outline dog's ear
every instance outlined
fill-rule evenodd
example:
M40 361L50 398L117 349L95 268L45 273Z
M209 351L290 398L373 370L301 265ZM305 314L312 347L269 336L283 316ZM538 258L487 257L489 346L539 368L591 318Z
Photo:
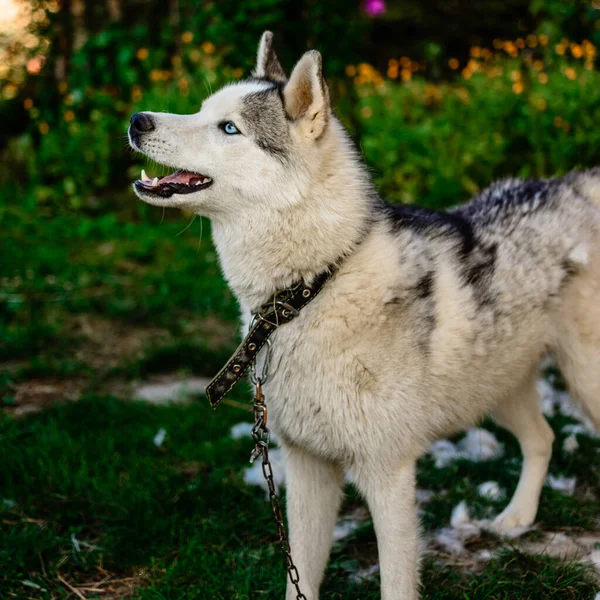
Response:
M285 108L290 118L295 121L301 121L305 128L307 136L316 139L320 137L327 127L331 112L328 88L322 73L322 58L320 53L314 49L305 53L295 67L283 92Z
M262 36L259 45L257 56L257 63L252 75L257 78L265 79L279 83L285 83L287 79L286 75L273 48L273 34L269 31L265 31Z

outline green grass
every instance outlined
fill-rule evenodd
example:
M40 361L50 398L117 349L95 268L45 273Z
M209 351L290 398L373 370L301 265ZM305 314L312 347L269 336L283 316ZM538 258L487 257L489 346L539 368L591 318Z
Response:
M249 440L234 441L227 435L231 425L249 417L247 412L226 405L214 413L202 397L193 405L160 407L90 395L77 403L65 404L23 419L3 418L0 422L0 455L4 457L0 477L0 508L0 598L66 598L70 593L57 574L73 585L101 581L107 571L116 580L135 575L137 588L132 597L154 600L188 598L234 599L283 597L285 574L263 490L246 486L241 479L250 448ZM592 599L595 587L591 574L584 567L546 558L526 556L509 549L487 564L484 572L471 572L427 558L423 567L424 599ZM377 559L373 529L368 523L335 548L324 585L323 598L379 599L378 581L352 582L349 577L360 565L371 564ZM450 509L464 496L477 507L474 488L477 483L501 475L500 465L458 463L455 469L438 470L438 478L424 460L419 481L450 491L427 509L438 516L425 518L426 527L446 523ZM542 522L551 505L556 525L566 525L583 507L582 501L545 490L541 508ZM168 432L164 446L156 449L152 439L161 426ZM361 502L352 490L347 502ZM31 588L21 582L28 581L40 588Z
M189 218L171 213L162 222L160 210L145 214L145 206L136 213L123 209L119 217L111 214L76 218L68 214L42 221L21 217L1 220L0 250L3 276L0 280L0 392L10 404L15 386L33 378L61 380L87 379L87 390L107 390L107 382L116 378L134 379L151 374L179 371L214 374L235 344L237 309L235 301L223 282L210 238L210 225L197 219L186 231ZM125 197L123 205L136 204L132 197Z

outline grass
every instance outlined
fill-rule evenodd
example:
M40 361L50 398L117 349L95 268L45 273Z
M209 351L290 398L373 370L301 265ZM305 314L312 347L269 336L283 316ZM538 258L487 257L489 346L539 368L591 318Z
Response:
M5 416L0 423L0 454L5 457L0 475L0 597L67 598L72 594L60 578L74 586L91 587L109 574L115 581L133 579L135 586L129 597L149 599L200 598L232 599L282 597L285 580L269 510L262 490L244 485L242 475L250 447L249 440L233 440L227 435L231 425L249 417L245 411L228 406L213 413L204 399L188 406L156 406L90 395L78 402L60 405L22 420ZM508 550L489 563L483 572L469 572L428 558L423 565L424 597L429 599L502 598L592 598L596 585L590 572L580 565ZM352 582L348 575L376 556L373 530L369 524L334 549L323 594L327 598L379 598L377 581ZM438 486L448 486L449 494L433 502L424 521L427 528L447 523L450 508L460 499L475 500L474 484L501 474L499 465L479 465L458 463L455 470L439 469ZM555 525L586 524L585 502L545 490L541 509L542 523L551 512ZM166 442L158 449L152 441L159 428L167 429ZM420 470L420 481L433 484L434 475L425 463ZM361 501L350 491L348 502Z

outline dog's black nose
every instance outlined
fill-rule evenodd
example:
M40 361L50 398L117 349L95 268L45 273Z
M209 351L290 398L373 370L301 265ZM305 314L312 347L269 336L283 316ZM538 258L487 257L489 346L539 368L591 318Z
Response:
M131 118L130 123L131 129L136 132L148 132L154 130L154 124L151 117L144 113L134 113Z

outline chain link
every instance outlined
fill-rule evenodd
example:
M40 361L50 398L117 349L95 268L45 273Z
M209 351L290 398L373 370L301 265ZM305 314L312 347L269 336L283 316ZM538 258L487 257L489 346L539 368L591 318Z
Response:
M290 545L285 526L284 517L278 493L275 486L272 467L269 457L269 448L270 432L267 426L267 409L264 396L262 392L261 379L257 377L254 404L254 413L255 423L252 431L252 435L255 445L250 460L251 464L259 455L262 459L262 471L268 487L270 503L279 539L279 544L286 561L288 574L290 581L296 590L296 600L308 600L299 587L299 574L292 558Z

